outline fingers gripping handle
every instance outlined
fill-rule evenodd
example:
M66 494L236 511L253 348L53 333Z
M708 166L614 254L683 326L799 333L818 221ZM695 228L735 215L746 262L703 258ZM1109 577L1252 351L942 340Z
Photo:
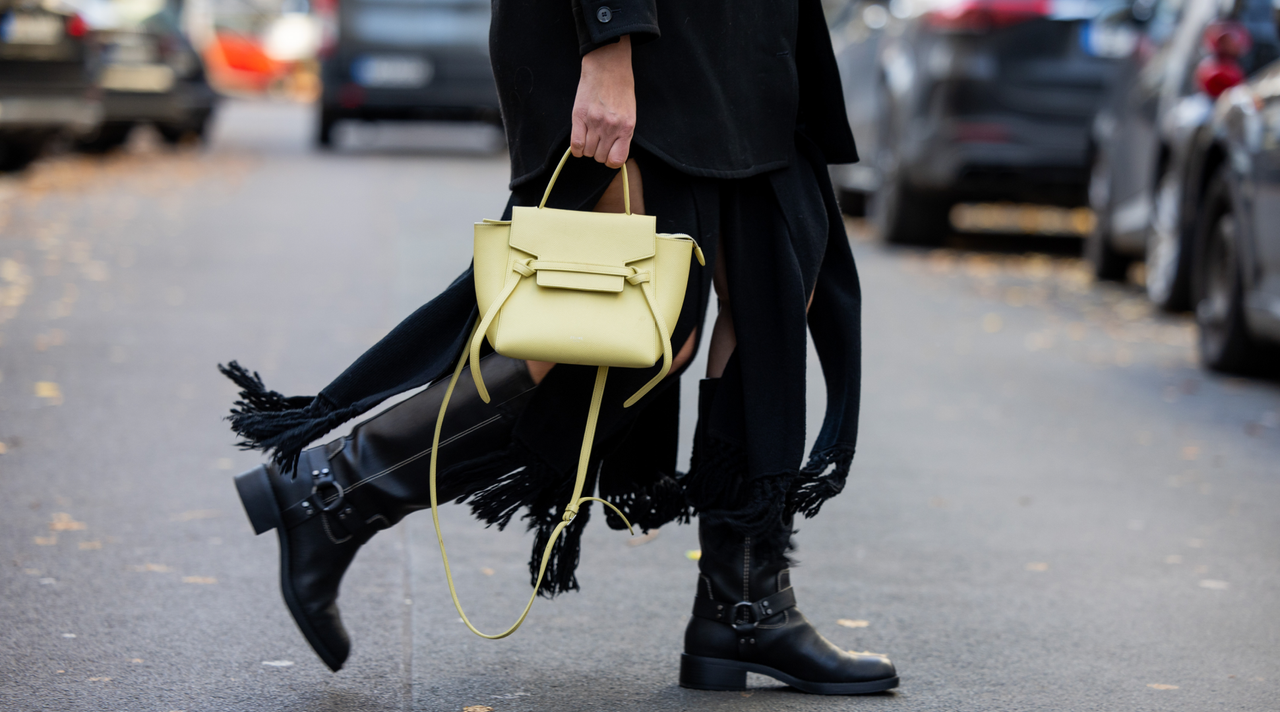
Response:
M563 168L572 154L572 149L568 149L565 153L553 173L538 207L540 209L544 208L549 197L551 191ZM620 167L623 180L624 204L624 213L631 216L630 196L627 167L625 163Z

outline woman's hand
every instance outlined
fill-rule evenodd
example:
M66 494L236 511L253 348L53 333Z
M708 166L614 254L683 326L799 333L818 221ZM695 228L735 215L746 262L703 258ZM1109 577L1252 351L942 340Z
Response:
M631 45L629 36L623 36L619 42L601 47L583 56L581 74L572 114L571 149L574 156L592 157L612 168L618 168L626 162L636 119L634 80L631 63Z

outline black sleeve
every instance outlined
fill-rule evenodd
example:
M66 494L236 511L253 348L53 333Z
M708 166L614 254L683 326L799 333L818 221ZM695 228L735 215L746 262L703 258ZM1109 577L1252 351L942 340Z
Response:
M571 0L579 43L580 54L584 55L600 47L617 42L623 35L631 35L633 45L644 43L660 36L657 19L656 0Z

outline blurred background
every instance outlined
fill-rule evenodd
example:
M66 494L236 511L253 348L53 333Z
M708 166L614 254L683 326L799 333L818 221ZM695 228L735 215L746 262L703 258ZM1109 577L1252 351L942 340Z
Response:
M539 603L521 634L496 644L471 638L449 606L429 525L415 516L367 545L344 584L342 606L357 646L347 670L333 676L313 657L279 601L274 542L252 536L230 482L260 456L236 450L223 418L236 390L213 367L234 357L286 394L311 394L468 265L472 222L501 213L510 171L487 48L490 4L482 0L0 0L0 503L0 708L20 710L262 710L843 709L868 706L960 710L1274 710L1280 686L1280 280L1280 47L1275 0L823 0L862 162L831 168L863 283L865 354L861 444L847 491L800 528L796 583L805 611L838 646L890 653L905 677L895 693L855 701L797 696L762 679L748 693L699 693L675 687L675 670L698 546L692 527L670 527L628 540L599 526L588 532L577 594ZM527 534L489 532L452 509L445 514L460 584L482 627L504 626L526 588ZM820 364L812 357L808 405L811 438L823 416ZM683 458L689 454L697 387L683 383Z

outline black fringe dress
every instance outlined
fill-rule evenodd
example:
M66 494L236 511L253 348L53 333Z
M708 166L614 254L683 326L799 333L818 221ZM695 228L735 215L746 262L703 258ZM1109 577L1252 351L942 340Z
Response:
M639 134L632 151L644 178L646 211L656 216L658 231L688 233L702 245L708 266L693 265L683 310L671 338L676 350L705 320L716 256L723 249L738 345L710 403L704 404L693 466L686 474L676 468L680 388L674 375L630 409L621 403L657 370L612 369L600 418L587 490L617 505L634 524L647 530L695 516L726 523L749 535L775 533L791 515L815 516L824 501L843 490L856 445L860 381L860 289L855 264L829 178L820 136L797 120L785 166L742 178L698 177L673 164ZM233 362L224 372L243 388L230 419L243 447L268 451L285 470L291 469L302 449L336 427L397 394L449 376L478 317L470 268L439 295L413 313L314 397L284 397ZM516 424L509 446L453 471L467 480L462 498L479 520L505 528L518 515L535 534L529 571L536 576L538 558L571 493L596 368L559 365L544 379ZM616 173L591 160L569 160L548 204L557 208L591 210ZM575 572L590 503L585 503L553 552L541 592L547 596L578 588ZM813 449L805 461L806 326L813 337L826 385L826 417ZM519 178L506 208L539 203L549 171L541 170ZM546 156L563 154L568 140L563 135L539 149ZM622 522L608 511L607 524L622 529Z

